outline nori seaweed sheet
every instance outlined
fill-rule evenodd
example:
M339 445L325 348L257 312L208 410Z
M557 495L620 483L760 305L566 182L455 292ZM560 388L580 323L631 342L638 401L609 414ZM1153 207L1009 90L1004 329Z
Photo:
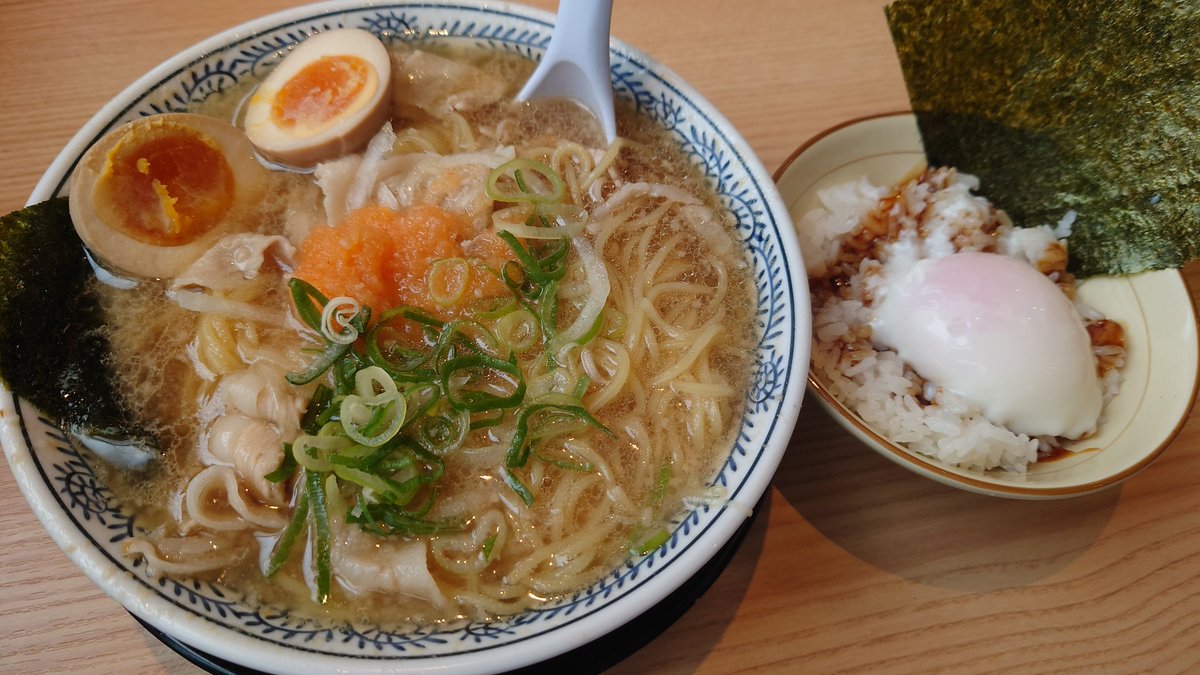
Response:
M121 402L109 358L110 348L104 333L102 311L88 281L95 275L72 224L66 198L56 198L0 217L0 375L15 394L27 399L48 415L57 419L67 428L117 438L149 439Z
M980 0L899 0L885 10L930 164L952 166L981 178L981 192L1022 226L1056 223L1070 209L1078 214L1070 241L1071 268L1077 275L1122 274L1179 266L1200 255L1200 3L1192 1Z

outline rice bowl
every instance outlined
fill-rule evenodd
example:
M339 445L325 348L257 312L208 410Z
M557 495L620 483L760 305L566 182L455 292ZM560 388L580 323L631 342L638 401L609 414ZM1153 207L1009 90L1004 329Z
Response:
M1148 464L1177 433L1195 392L1197 352L1194 309L1178 272L1172 270L1121 278L1091 278L1079 286L1080 300L1126 327L1129 345L1121 390L1106 410L1107 421L1094 436L1070 446L1077 450L1053 462L1031 465L1027 473L970 471L917 453L892 440L887 434L862 418L835 395L818 370L810 371L809 386L819 401L842 426L880 454L906 468L953 487L995 496L1032 499L1058 498L1086 494L1121 482ZM906 112L852 121L821 134L799 148L776 173L776 179L796 223L819 204L817 191L834 185L851 183L864 176L875 185L894 185L925 170L925 162L914 118Z

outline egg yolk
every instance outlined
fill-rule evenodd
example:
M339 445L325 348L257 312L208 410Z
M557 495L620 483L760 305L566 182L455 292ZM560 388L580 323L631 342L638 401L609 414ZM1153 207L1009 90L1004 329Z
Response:
M370 97L378 85L376 72L364 58L348 55L322 57L305 66L286 82L275 95L272 110L273 121L281 128L301 133L315 133L352 109L356 102Z
M234 204L236 188L232 169L218 145L203 133L179 124L157 123L133 129L117 142L107 155L105 164L94 188L93 199L98 215L117 230L138 241L159 246L176 246L190 243L216 227L224 218Z

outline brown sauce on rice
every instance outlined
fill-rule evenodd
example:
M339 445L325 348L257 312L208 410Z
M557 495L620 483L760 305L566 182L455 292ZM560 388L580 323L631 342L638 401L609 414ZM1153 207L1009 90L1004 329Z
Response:
M913 232L923 241L934 227L945 227L945 222L931 223L940 216L932 204L935 194L959 181L959 175L953 168L929 168L917 176L889 190L855 226L840 238L836 255L826 261L825 270L809 278L814 314L819 314L827 304L841 302L861 302L864 309L872 306L871 278L882 274L881 260L886 259L888 247ZM955 251L1001 252L1000 236L1015 229L1006 214L979 197L972 197L980 207L975 213L978 217L950 232L948 238ZM1095 357L1097 373L1102 383L1112 382L1113 392L1124 357L1125 338L1123 328L1114 321L1085 315L1084 319ZM821 346L836 353L836 370L844 373L851 372L878 354L872 342L871 327L865 323L848 326L846 331L830 340L822 340L820 331L814 338L814 355ZM1036 260L1027 261L1051 281L1071 300L1075 301L1076 279L1068 269L1068 253L1063 241L1050 240ZM906 392L921 408L937 404L937 390L905 364L903 375L910 383ZM1037 461L1052 461L1072 454L1062 446L1067 439L1056 437L1038 437Z

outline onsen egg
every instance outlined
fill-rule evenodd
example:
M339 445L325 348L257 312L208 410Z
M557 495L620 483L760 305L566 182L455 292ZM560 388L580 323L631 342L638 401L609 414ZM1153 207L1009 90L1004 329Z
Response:
M180 273L237 223L234 215L240 207L252 203L262 191L268 173L258 162L244 133L226 122L201 115L172 113L137 119L109 132L86 152L72 176L69 201L71 215L77 234L102 263L133 275L147 277L171 277Z
M391 59L384 45L369 32L358 29L335 29L310 37L282 60L252 95L247 105L244 126L250 139L266 158L286 165L305 166L361 148L380 128L390 114Z
M978 405L990 420L1020 434L1077 437L1095 429L1102 405L1102 391L1087 330L1074 305L1053 282L1033 268L1013 258L991 253L961 252L940 258L919 260L883 291L871 323L875 344L892 349L926 381L956 392Z

